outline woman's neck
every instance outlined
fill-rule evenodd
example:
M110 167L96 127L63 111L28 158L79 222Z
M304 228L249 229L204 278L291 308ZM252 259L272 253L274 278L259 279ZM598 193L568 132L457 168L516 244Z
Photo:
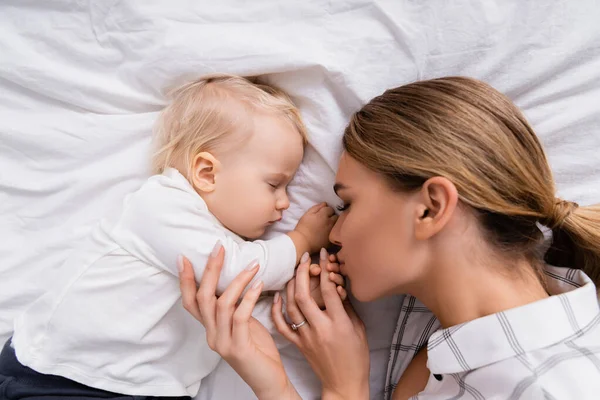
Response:
M458 259L454 258L451 263L437 266L430 276L425 279L410 292L436 315L444 328L456 325L488 315L524 305L548 297L547 293L537 276L534 267L526 260L509 262L505 260L473 265L472 261Z

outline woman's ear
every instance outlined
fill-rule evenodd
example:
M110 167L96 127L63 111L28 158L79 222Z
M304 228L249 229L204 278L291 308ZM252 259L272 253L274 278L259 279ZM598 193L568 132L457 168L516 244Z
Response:
M434 177L427 180L423 185L419 194L419 206L417 212L417 220L415 228L415 235L418 240L426 240L441 231L451 218L455 210L458 203L458 194L455 185L447 179L443 177Z
M198 190L205 193L209 193L215 190L216 185L217 175L220 169L220 163L211 153L205 152L201 152L194 157L192 164L192 182L194 187Z

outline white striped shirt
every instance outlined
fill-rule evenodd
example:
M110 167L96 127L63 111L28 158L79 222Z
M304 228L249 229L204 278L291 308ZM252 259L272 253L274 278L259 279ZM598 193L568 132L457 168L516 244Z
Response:
M427 343L428 351L428 364L431 374L425 390L412 398L421 400L454 399L578 399L600 399L600 314L596 288L586 275L578 270L547 266L545 270L550 297L527 305L487 316L445 329L437 330L440 326L434 315L412 296L405 296L394 336L388 369L385 398L389 399L399 378L416 352Z

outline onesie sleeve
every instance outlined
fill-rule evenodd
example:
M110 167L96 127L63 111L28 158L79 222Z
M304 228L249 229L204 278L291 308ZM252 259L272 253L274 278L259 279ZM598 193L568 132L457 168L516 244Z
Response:
M178 276L177 259L180 254L191 260L197 282L201 279L209 256L217 241L221 242L225 251L225 261L218 284L217 293L222 293L235 277L253 261L258 261L260 268L254 279L264 281L264 290L281 290L293 276L296 262L296 249L289 235L282 235L270 240L241 241L223 228L209 212L203 200L196 193L167 180L160 181L160 175L155 182L149 183L126 200L125 209L115 231L119 242L123 243L127 250L143 261Z

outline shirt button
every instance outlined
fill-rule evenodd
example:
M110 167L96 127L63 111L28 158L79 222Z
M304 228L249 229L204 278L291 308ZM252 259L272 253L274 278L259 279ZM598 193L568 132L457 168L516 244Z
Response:
M443 380L443 376L440 374L433 374L434 378L438 381L442 381Z

